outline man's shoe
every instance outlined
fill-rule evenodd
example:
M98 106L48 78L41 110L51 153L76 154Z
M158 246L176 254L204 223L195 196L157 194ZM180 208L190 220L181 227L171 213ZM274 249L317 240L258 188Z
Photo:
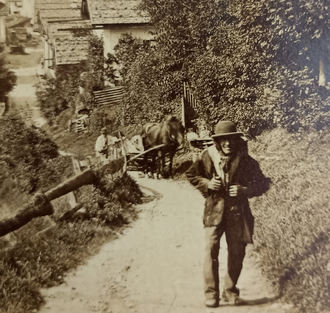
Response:
M237 288L235 288L235 292L227 290L223 290L223 292L221 298L223 301L232 303L237 304L240 302L239 293L239 289Z
M206 301L205 299L205 304L207 307L211 307L214 308L219 306L219 300L213 299L207 299Z

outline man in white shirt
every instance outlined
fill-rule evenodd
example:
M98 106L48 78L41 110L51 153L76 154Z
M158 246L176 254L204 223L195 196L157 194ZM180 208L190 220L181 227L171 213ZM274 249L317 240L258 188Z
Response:
M99 157L108 158L108 147L116 143L119 140L115 137L107 135L107 128L105 127L101 129L101 134L97 139L95 146L96 156Z

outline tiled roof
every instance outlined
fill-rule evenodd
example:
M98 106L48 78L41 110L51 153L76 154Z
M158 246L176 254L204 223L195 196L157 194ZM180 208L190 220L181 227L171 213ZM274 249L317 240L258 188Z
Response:
M35 29L38 25L38 15L40 14L44 18L54 18L58 19L63 17L63 19L67 19L77 17L81 17L80 9L82 0L35 0L35 19L34 17Z
M92 25L99 24L106 24L110 25L123 24L141 24L148 23L150 19L149 15L145 12L137 9L137 7L141 1L139 0L87 0Z
M68 33L66 34L71 34L70 30L73 29L92 29L92 26L89 20L80 20L74 21L70 20L68 21L48 21L47 26L47 33L50 37L51 36L58 33L59 31L61 34Z
M75 10L71 9L70 10L66 9L58 9L54 10L44 10L40 11L40 16L41 18L52 19L64 19L79 18L81 17L81 13L80 10L76 9Z
M76 64L83 60L87 60L88 43L88 39L85 37L70 37L64 36L66 37L58 37L54 39L55 47L56 65Z

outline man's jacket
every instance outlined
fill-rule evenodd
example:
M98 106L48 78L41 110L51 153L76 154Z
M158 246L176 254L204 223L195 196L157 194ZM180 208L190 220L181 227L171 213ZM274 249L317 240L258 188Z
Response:
M248 155L247 152L239 152L234 156L229 164L228 175L229 186L237 184L250 188L248 196L230 197L226 188L216 191L208 189L208 183L213 177L217 175L212 159L209 152L211 147L202 152L198 159L191 166L186 173L189 182L201 192L205 199L205 205L203 221L205 227L220 225L225 209L229 210L233 207L241 212L243 219L245 230L245 236L250 237L243 239L247 242L252 242L253 226L253 218L248 201L248 197L260 196L269 189L270 180L264 176L259 166L258 162Z

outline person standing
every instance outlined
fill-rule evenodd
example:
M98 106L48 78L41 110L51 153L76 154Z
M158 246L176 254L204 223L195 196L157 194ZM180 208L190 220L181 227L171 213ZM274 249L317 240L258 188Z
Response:
M248 198L261 195L269 189L270 179L266 178L262 172L257 161L248 155L246 142L240 137L244 134L237 131L235 124L230 121L219 121L215 128L215 133L212 137L214 141L213 145L203 151L198 158L186 172L189 182L199 190L205 198L205 204L203 220L205 235L204 285L205 303L206 307L219 307L220 296L219 285L219 263L218 259L221 237L225 232L228 249L228 259L227 270L224 280L224 287L222 295L222 301L240 303L239 290L236 285L241 272L247 243L252 243L252 238L254 223L254 218L249 207Z

